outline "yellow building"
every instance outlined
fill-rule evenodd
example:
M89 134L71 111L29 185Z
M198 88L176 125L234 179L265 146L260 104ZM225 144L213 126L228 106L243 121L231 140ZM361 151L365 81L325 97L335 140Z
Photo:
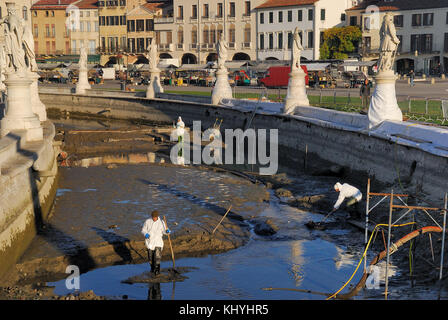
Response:
M126 0L104 0L98 1L99 13L99 50L101 54L100 63L103 65L109 62L113 64L117 63L122 52L126 51L127 43L126 12Z
M99 18L97 0L82 0L73 4L68 10L70 14L70 32L71 54L75 55L79 55L81 46L84 45L88 50L88 55L95 55L99 46Z
M71 53L70 40L70 33L66 23L68 16L67 7L78 0L39 0L31 7L32 15L32 28L35 41L35 49L36 55L66 55Z

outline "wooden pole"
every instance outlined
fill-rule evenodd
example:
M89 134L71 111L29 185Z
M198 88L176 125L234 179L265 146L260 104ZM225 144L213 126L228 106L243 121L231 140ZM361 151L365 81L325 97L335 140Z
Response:
M170 236L168 233L168 238L171 252L173 265L173 270L175 267L175 263L174 254L171 241ZM165 227L168 229L166 218L164 215L164 217Z
M213 235L217 229L222 222L226 216L230 211L232 207L232 206L231 204L229 208L218 224L212 232Z
M443 272L443 264L444 256L445 242L446 222L446 218L448 203L448 195L447 193L445 194L444 209L445 209L443 213L443 222L442 239L441 258L440 265L440 269L439 280L442 280Z

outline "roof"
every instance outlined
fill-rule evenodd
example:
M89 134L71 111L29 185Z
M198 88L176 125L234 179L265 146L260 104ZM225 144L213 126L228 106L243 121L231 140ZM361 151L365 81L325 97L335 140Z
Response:
M144 8L154 12L158 10L158 9L162 9L165 4L166 3L146 3L141 6L144 7Z
M448 1L446 0L392 0L367 0L347 10L349 11L358 10L362 10L366 9L370 5L374 5L379 7L380 11L387 11L410 10L428 9L439 8L448 8Z
M312 5L320 0L267 0L266 2L259 6L254 9L258 9L271 8L280 7L295 6L308 5Z
M31 9L35 10L42 9L60 10L64 10L68 7L67 6L79 0L39 0L33 5L32 5Z
M97 6L98 0L81 0L75 3L75 5L80 9L98 9L98 4Z

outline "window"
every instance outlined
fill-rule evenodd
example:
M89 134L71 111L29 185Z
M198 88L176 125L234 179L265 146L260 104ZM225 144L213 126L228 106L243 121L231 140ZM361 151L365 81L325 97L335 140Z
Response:
M324 33L322 30L319 35L319 45L321 46L324 42Z
M54 17L54 11L51 11L51 16Z
M248 44L251 42L251 31L250 24L247 24L244 29L244 42Z
M79 14L80 17L83 17L83 11L80 11Z
M264 34L260 34L259 41L259 47L262 51L264 48ZM445 39L445 44L447 44L447 42Z
M403 27L403 15L398 15L394 16L394 23L395 27Z
M448 52L448 33L445 33L444 42L444 52Z
M283 49L283 33L281 32L279 33L278 34L278 49Z
M303 19L303 11L302 10L298 10L298 21L302 21Z
M28 11L26 6L23 6L23 10L22 8L23 14L23 18L26 22L28 19Z
M429 26L433 25L433 21L434 15L433 13L426 13L424 14L423 15L423 25L425 26Z
M292 12L290 9L287 13L287 16L288 22L292 22Z
M232 24L229 30L229 42L231 43L235 43L236 38L235 37L235 28Z
M154 31L154 20L152 19L147 19L145 20L146 26L146 31Z
M127 26L128 32L135 32L135 20L128 20L127 22Z
M99 32L99 25L98 21L95 21L94 24L95 32Z
M292 32L288 32L288 45L287 43L288 49L291 49L292 48L293 38L293 34Z
M178 6L178 18L182 20L183 20L184 16L183 18L183 6Z
M273 35L271 32L269 35L269 49L273 49L274 45L273 46L274 41L273 39Z
M209 16L209 8L208 4L204 4L203 7L203 16L204 18L208 18Z
M314 33L313 31L309 31L308 34L308 48L313 48L314 46Z
M269 23L273 23L273 14L274 16L273 12L269 12Z
M229 16L231 17L235 17L236 16L235 7L235 2L230 2L230 12Z
M193 19L197 19L197 5L192 5L192 17Z
M95 54L96 48L96 44L95 40L89 40L89 50L90 52L88 53L92 54Z
M364 30L369 31L370 29L370 17L364 17Z
M52 37L55 37L55 26L56 25L52 24Z
M281 23L283 22L283 13L284 12L280 11L278 13L278 22Z
M177 33L178 42L179 44L183 44L184 42L184 36L183 29L179 29Z
M431 34L418 34L416 35L411 35L411 52L417 51L420 53L427 53L432 52L433 35Z
M80 28L79 30L80 32L84 32L85 31L84 28L84 23L82 20L79 24Z
M358 22L357 21L357 16L351 16L350 19L350 26L356 26Z
M47 17L49 17L49 13L47 10L45 13L46 18ZM47 42L48 44L50 43L48 42Z
M309 21L313 21L314 15L314 11L313 9L309 9L308 12L308 19Z
M197 30L192 30L191 37L192 35L192 43L195 44L197 43Z
M402 50L403 36L401 35L397 35L398 40L399 38L400 43L399 43L397 48L397 52L402 52Z
M145 31L144 28L144 20L142 19L138 19L140 20L136 20L136 30L137 32L141 32Z
M366 50L370 50L371 46L371 37L363 37L363 46Z
M246 16L250 16L251 8L250 1L245 1L245 11L244 15Z
M347 14L343 13L341 15L341 21L346 21L346 15Z
M422 24L422 15L420 14L413 14L412 17L412 26L421 26Z
M264 13L260 13L260 24L264 24ZM447 18L448 20L448 16L447 14Z
M34 37L38 37L38 25L36 24L34 24Z
M86 23L86 28L87 26L86 30L87 28L87 32L91 32L91 24L88 20Z
M220 18L224 17L223 16L223 3L218 3L217 17Z
M326 10L325 9L321 9L321 21L325 21L326 15Z

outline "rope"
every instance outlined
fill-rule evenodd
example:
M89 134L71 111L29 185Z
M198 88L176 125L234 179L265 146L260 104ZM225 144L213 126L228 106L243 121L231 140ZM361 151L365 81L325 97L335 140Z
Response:
M354 276L357 272L359 268L359 267L366 256L367 251L370 245L374 233L373 231L372 233L364 251L364 252L355 270L347 282L336 292L325 300L329 300L335 297L340 292L350 283ZM409 222L411 223L407 223L398 225L391 225L391 227L400 227L408 225L415 224L415 222ZM374 231L375 231L377 227L382 226L388 226L388 224L377 224L374 229Z

